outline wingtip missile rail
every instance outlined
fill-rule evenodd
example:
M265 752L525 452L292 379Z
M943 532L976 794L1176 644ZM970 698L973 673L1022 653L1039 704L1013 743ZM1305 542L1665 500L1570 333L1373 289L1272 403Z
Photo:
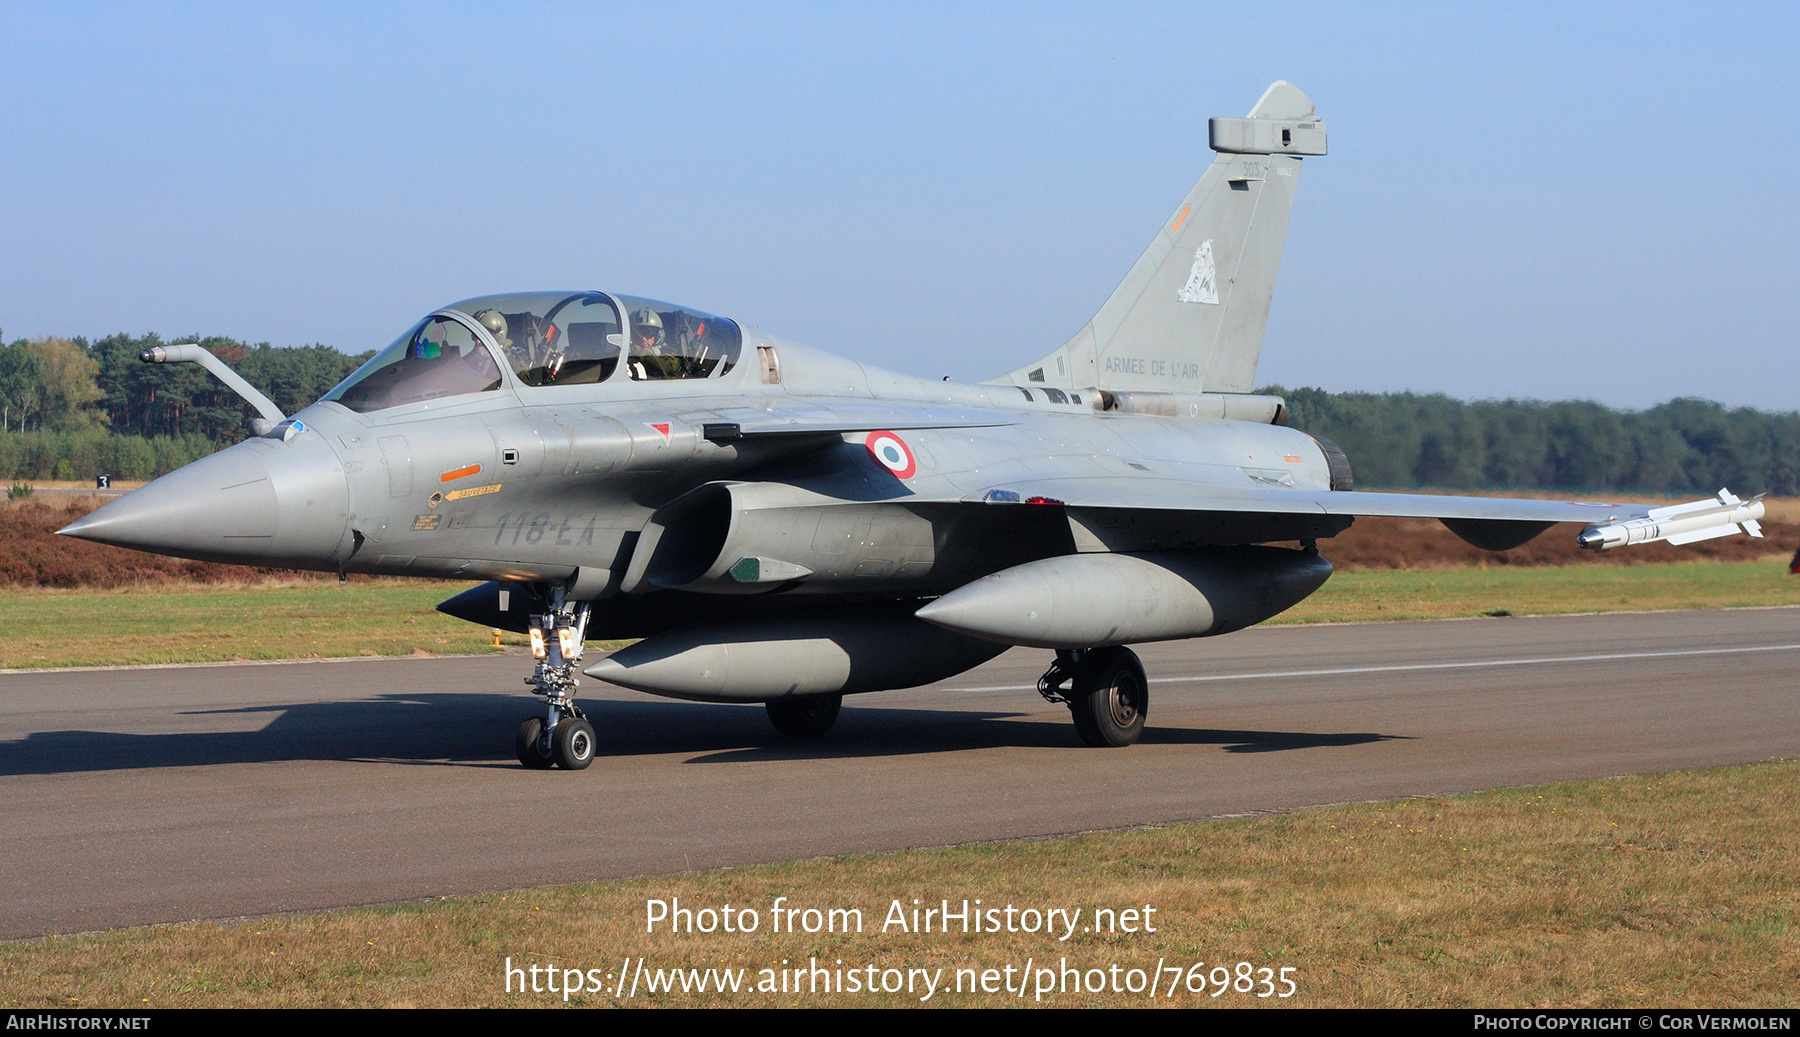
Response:
M1745 501L1722 488L1714 498L1663 508L1652 509L1642 518L1587 527L1576 539L1580 547L1595 550L1608 550L1622 546L1666 540L1672 544L1681 545L1743 531L1754 537L1762 537L1758 520L1764 516L1763 494Z

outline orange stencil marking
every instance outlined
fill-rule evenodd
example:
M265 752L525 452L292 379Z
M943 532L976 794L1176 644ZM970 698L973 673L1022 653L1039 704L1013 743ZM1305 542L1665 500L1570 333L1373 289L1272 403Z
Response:
M1171 234L1178 233L1188 217L1190 212L1190 207L1185 206L1176 219L1171 229Z
M440 475L440 482L447 482L480 473L482 469L480 463L445 472Z
M472 497L496 493L501 490L503 484L492 484L488 485L456 490L445 495L445 501L455 501Z
M1284 461L1288 463L1302 463L1302 458L1298 455L1284 455Z

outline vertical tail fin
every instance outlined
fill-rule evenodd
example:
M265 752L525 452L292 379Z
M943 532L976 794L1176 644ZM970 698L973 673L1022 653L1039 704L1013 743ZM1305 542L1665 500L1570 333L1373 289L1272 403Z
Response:
M1246 119L1214 118L1210 124L1210 143L1217 157L1091 321L1059 351L1002 379L1013 383L1166 392L1248 392L1252 387L1301 162L1300 155L1325 155L1325 128L1309 99L1295 86L1280 80L1270 86Z

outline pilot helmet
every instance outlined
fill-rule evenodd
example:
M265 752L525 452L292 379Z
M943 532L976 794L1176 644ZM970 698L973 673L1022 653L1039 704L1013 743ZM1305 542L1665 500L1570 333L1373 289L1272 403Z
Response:
M643 348L660 347L664 341L664 325L658 313L649 307L643 307L631 314L630 319L633 326L633 334L641 338Z
M504 315L493 309L484 309L474 315L476 320L491 333L498 344L504 348L510 347L511 342L507 333L508 325Z

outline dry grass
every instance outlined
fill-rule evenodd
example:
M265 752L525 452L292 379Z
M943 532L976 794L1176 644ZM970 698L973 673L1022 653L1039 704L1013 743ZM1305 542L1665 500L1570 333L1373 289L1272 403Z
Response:
M0 587L111 588L163 584L243 583L271 578L327 580L327 574L300 574L163 557L56 535L56 530L107 502L92 494L56 494L0 503L0 520L8 534L0 548Z
M1465 543L1435 519L1364 517L1339 536L1320 543L1320 552L1342 571L1374 569L1425 569L1459 567L1611 567L1707 561L1789 560L1800 546L1800 524L1773 520L1762 521L1762 538L1734 535L1681 546L1661 542L1599 552L1580 549L1575 541L1581 527L1570 523L1555 526L1527 544L1506 552L1487 552Z
M34 490L56 492L93 492L95 488L93 480L70 480L27 479L11 481L33 486ZM147 484L148 480L123 480L113 479L110 485L111 492L118 493L139 488Z
M912 1005L917 994L698 993L616 996L621 961L643 957L646 968L744 968L754 987L760 970L788 963L939 969L953 986L958 969L1069 963L1084 968L1154 969L1158 962L1293 967L1299 992L1290 1000L1182 992L1155 1005L1460 1006L1789 1006L1800 974L1800 827L1792 823L1800 764L1782 763L1313 810L1288 815L1032 841L833 859L656 879L583 885L223 924L201 923L16 943L0 947L0 986L7 1006L210 1006L561 1005L559 994L505 992L504 962L614 973L608 992L571 998L582 1005ZM879 932L891 900L981 899L985 907L1155 907L1155 933L1076 934L1065 943L1045 935ZM644 934L646 899L673 897L688 907L755 907L761 914L756 934ZM771 934L769 905L784 895L790 905L862 909L863 934ZM1046 1005L1152 1004L1143 994L1054 993ZM1018 997L953 991L932 997L934 1006L1020 1004Z

